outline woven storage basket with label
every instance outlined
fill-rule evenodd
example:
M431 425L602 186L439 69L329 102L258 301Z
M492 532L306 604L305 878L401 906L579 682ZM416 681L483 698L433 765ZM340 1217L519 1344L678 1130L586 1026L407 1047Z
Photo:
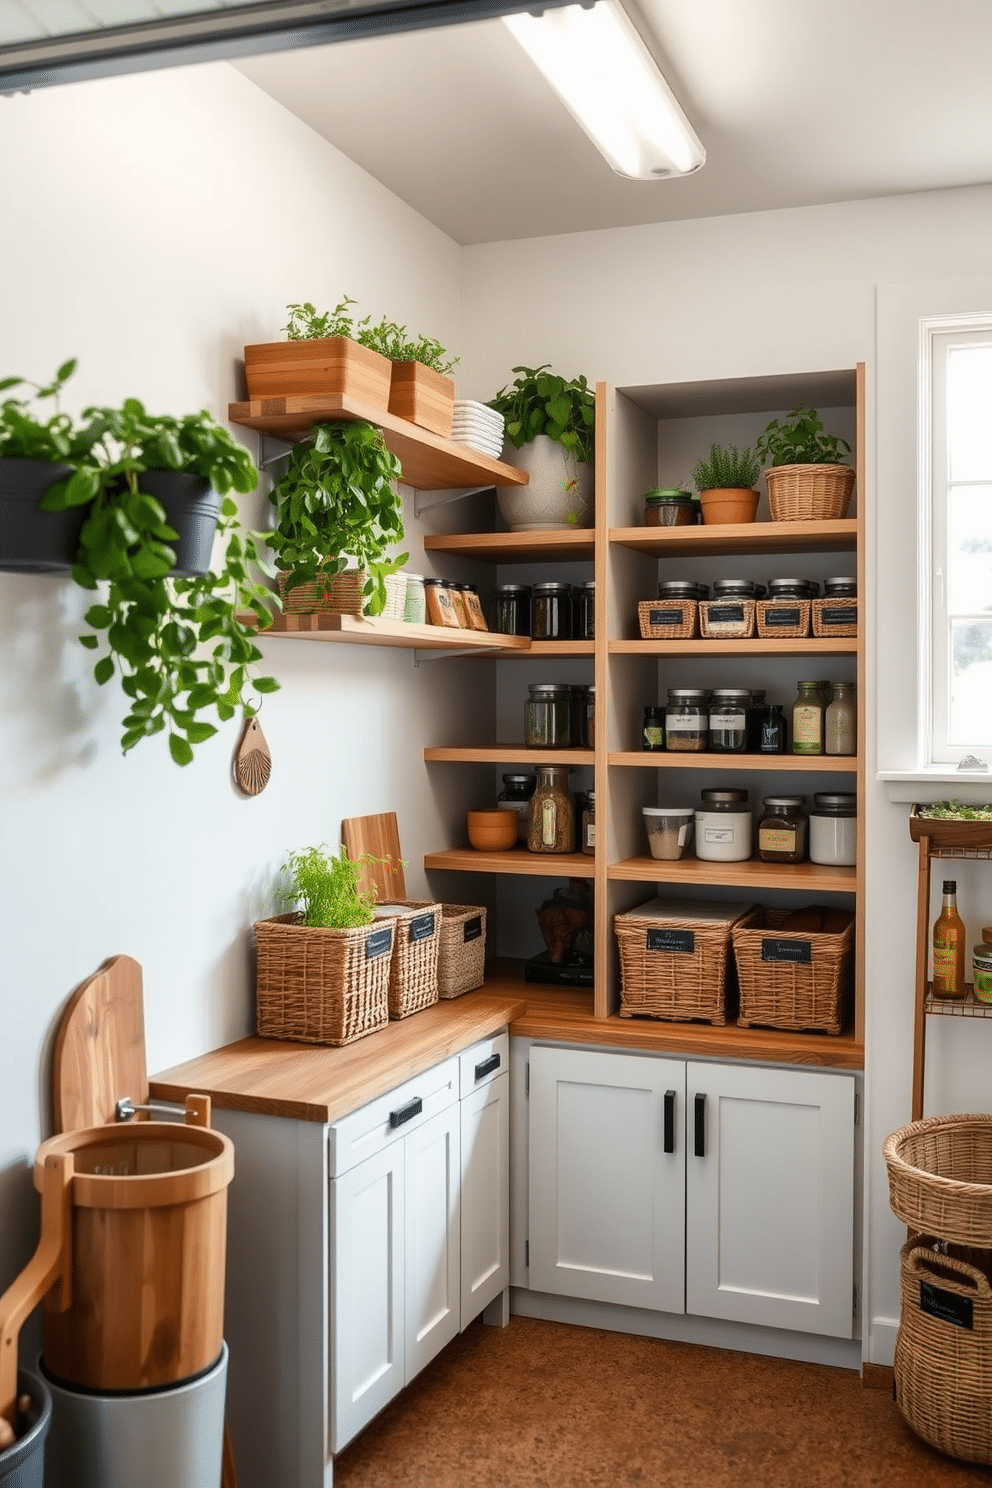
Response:
M395 946L389 975L388 998L389 1019L401 1019L438 1001L438 959L442 918L442 905L434 901L396 900L376 907L376 918L390 919L395 926Z
M818 637L855 637L858 632L858 598L853 596L838 596L813 599L811 606L813 636Z
M690 639L698 636L698 601L694 599L659 599L643 601L638 604L638 618L641 637L645 639Z
M443 903L438 961L438 997L443 1000L456 998L464 993L482 986L484 982L487 913L484 907Z
M255 923L257 1032L259 1036L335 1046L347 1044L388 1024L388 991L394 939L392 921L343 930L306 927L298 914L287 914Z
M620 954L622 980L620 1017L646 1016L677 1021L702 1019L718 1026L728 1022L728 963L732 929L736 924L749 923L757 912L752 906L746 908L701 902L655 899L615 917L614 923Z
M967 1461L992 1464L992 1288L989 1281L990 1252L969 1252L969 1259L936 1252L926 1236L908 1241L901 1250L901 1313L894 1358L895 1398L906 1421L921 1437L942 1452Z
M754 1025L795 1031L818 1030L838 1036L842 1030L852 980L854 933L854 917L840 911L823 912L836 917L837 931L815 931L789 927L789 913L781 910L764 910L752 924L735 926L732 937L740 992L739 1026L746 1027Z

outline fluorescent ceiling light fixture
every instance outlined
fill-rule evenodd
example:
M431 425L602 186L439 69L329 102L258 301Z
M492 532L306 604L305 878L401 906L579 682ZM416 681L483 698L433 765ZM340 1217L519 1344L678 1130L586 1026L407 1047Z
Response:
M704 164L706 152L629 16L615 0L602 0L590 7L572 4L537 15L522 13L504 16L503 22L538 67L566 107L617 173L633 179L653 179L690 173Z

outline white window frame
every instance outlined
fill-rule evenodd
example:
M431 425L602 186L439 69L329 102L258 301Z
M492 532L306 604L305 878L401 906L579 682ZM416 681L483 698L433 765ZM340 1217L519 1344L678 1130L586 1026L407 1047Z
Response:
M918 615L918 736L924 756L919 762L924 769L954 768L967 754L992 762L992 743L949 744L949 672L950 626L946 592L949 476L946 391L948 353L958 346L992 344L992 312L926 317L920 319L920 378L918 508L918 589L920 600Z

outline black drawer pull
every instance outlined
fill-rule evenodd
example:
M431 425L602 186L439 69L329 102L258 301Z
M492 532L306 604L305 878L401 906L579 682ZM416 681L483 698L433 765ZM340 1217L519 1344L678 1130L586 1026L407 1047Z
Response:
M475 1066L475 1080L478 1081L499 1068L501 1063L501 1055L497 1051Z
M402 1107L390 1112L389 1123L391 1129L397 1128L423 1111L423 1098L415 1097Z
M706 1097L705 1093L697 1093L694 1098L694 1155L698 1157L705 1157L705 1117Z
M664 1097L664 1145L663 1149L666 1154L673 1154L675 1149L674 1143L675 1139L675 1107L676 1091L668 1090Z

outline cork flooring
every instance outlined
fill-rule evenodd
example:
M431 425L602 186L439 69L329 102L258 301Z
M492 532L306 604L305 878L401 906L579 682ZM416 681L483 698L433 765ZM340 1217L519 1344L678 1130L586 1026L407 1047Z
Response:
M972 1488L992 1484L992 1470L955 1461L930 1449L906 1426L887 1389L867 1389L853 1372L512 1317L505 1331L473 1323L334 1462L334 1488L690 1488L899 1488Z

